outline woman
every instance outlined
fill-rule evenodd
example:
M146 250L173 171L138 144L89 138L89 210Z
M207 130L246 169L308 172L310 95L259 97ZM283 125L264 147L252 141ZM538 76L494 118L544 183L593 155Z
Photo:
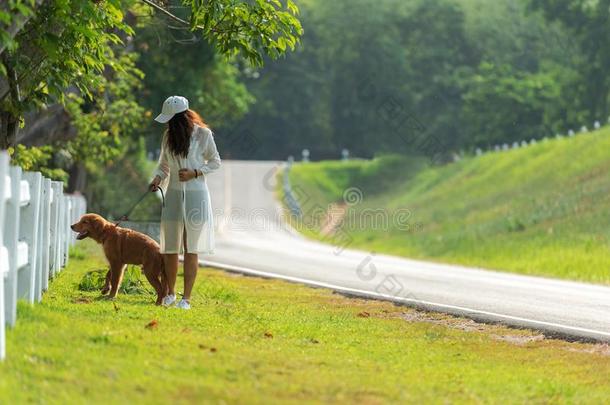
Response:
M170 306L177 300L174 291L178 267L178 253L184 253L184 292L182 300L176 306L183 309L190 309L190 298L198 267L198 254L212 254L214 246L213 221L210 197L206 183L206 176L220 167L220 158L211 131L198 114L189 108L187 99L179 96L173 96L164 101L161 113L154 120L163 123L168 123L168 127L163 137L158 166L150 186L152 191L162 188L165 192L165 204L162 210L160 232L160 245L164 260L169 289L168 294L163 300L163 305Z

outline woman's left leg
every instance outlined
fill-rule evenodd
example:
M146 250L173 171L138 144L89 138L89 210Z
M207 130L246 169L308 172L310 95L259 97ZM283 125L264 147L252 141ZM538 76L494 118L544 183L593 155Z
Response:
M191 296L192 291L195 281L199 265L198 260L198 254L189 253L185 253L184 258L184 290L183 299L189 301Z

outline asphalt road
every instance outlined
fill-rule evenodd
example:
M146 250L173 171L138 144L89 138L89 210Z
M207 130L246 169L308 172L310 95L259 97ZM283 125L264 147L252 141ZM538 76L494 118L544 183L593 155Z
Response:
M344 242L329 245L305 239L283 223L279 204L274 197L276 182L274 174L282 162L224 161L221 169L208 177L217 226L215 255L202 257L203 264L249 274L284 279L329 288L347 294L390 300L421 308L469 317L476 320L501 322L515 326L532 328L543 331L548 335L610 342L610 288L589 284L518 275L480 269L418 261L344 248Z

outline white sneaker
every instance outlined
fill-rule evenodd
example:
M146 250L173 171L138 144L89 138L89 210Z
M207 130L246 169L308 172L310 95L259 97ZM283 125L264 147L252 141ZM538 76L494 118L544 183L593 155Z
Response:
M162 305L167 307L172 305L176 300L176 298L175 294L171 294L164 297L162 301Z
M181 299L176 306L178 308L187 310L191 309L190 303L186 300L185 299Z

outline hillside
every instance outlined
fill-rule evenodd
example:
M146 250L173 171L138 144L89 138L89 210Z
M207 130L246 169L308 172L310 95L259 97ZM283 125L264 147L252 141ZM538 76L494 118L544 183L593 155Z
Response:
M362 194L362 202L349 206L339 232L349 235L352 247L417 258L530 274L605 283L610 282L610 253L608 240L610 236L610 129L604 129L570 138L547 140L524 148L465 158L456 163L433 167L418 160L405 157L383 157L368 161L339 162L335 161L295 165L290 173L291 184L299 194L305 213L311 213L316 203L326 207L330 202L342 202L344 191L349 187L356 187L351 196ZM333 235L320 235L323 220L299 228L307 235L332 241ZM381 220L388 217L388 225Z

